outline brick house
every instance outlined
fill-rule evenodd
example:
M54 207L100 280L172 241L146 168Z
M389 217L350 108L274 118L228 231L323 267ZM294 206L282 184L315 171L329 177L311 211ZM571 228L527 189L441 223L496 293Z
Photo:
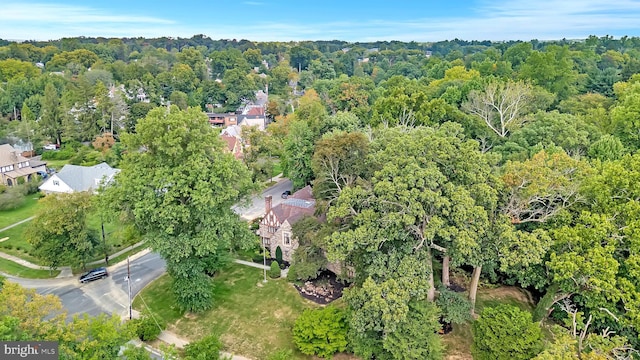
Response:
M212 126L221 127L227 127L233 125L238 125L238 114L232 112L228 113L216 113L208 112L207 114L209 122Z
M258 232L265 247L269 248L270 252L272 258L276 258L277 249L280 248L283 261L291 262L293 253L298 246L298 241L292 236L292 225L299 220L306 216L313 216L315 211L315 200L313 197L310 186L306 186L291 195L281 203L272 207L272 199L270 195L265 198L265 215L260 223Z

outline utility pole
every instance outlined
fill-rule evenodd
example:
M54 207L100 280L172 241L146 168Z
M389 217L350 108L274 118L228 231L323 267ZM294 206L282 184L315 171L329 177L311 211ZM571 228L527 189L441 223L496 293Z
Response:
M130 268L130 264L129 257L127 257L127 274L128 288L129 308L129 319L132 320L132 308L131 289L131 283Z
M104 226L104 223L102 214L100 215L101 221L101 226L103 245L104 249L105 259L106 265L109 265L108 260L109 262L108 251L106 241Z

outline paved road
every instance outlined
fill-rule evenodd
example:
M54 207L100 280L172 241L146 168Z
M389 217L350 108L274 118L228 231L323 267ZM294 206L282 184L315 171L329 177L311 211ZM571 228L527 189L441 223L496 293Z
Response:
M63 306L67 309L70 318L75 314L87 314L95 316L101 313L116 314L123 316L128 316L128 285L126 281L127 269L126 263L110 268L110 277L85 284L79 284L77 277L62 279L23 279L7 276L9 280L16 282L27 288L35 288L39 294L54 294L61 298ZM130 266L132 281L132 298L147 285L165 272L165 263L157 253L149 253L131 261ZM264 215L265 204L264 197L270 194L273 198L273 206L282 202L281 195L283 191L292 189L291 181L287 179L281 179L278 183L261 194L253 197L248 204L241 206L234 206L233 210L244 218L249 220Z
M9 280L19 283L24 287L36 289L39 294L54 294L60 297L63 305L67 310L70 318L75 314L87 314L95 316L101 313L116 314L123 316L128 316L128 288L126 280L127 268L126 263L112 269L108 278L81 285L77 278L37 280L33 279L19 279L12 277L8 277ZM149 253L131 262L130 266L132 281L132 298L149 283L165 272L165 263L157 253Z
M292 182L287 179L282 179L274 186L268 189L261 194L253 197L249 204L241 205L237 205L233 207L233 210L247 220L251 220L264 215L265 213L265 202L264 197L270 195L272 196L272 206L276 206L285 200L281 198L281 194L286 190L292 190Z

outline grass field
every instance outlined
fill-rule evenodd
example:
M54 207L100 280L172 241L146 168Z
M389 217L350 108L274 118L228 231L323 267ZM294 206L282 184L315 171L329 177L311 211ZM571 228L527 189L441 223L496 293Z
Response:
M60 171L64 165L68 164L70 160L66 159L68 160L43 160L47 163L47 167L57 169L55 170Z
M7 230L0 232L0 239L7 237L10 239L0 242L0 251L16 256L33 263L37 264L41 264L40 260L30 255L31 246L26 239L25 232L31 223L27 222ZM106 242L111 245L112 249L111 254L133 244L125 242L123 230L119 225L113 224L105 224ZM97 224L89 222L89 227L96 231L101 241L101 231L99 221ZM104 258L104 254L96 254L90 261L99 260Z
M233 264L217 275L214 281L215 287L213 308L201 314L183 314L175 307L170 288L171 281L167 274L149 286L134 300L134 307L141 311L145 308L142 299L155 315L167 322L169 330L191 340L196 340L212 333L219 335L226 351L259 359L265 359L270 354L282 349L292 349L295 359L312 359L295 350L291 333L294 322L304 309L316 307L317 305L302 298L292 286L283 279L277 280L269 280L266 284L262 283L263 273L259 269Z
M4 228L15 223L28 218L34 215L37 210L37 206L39 197L38 194L33 194L26 196L25 201L23 205L16 209L10 210L0 211L0 229ZM0 231L0 238L4 237Z
M55 277L61 272L57 270L54 271L33 269L22 266L12 261L0 258L0 272L10 275L23 278L38 279L42 279Z

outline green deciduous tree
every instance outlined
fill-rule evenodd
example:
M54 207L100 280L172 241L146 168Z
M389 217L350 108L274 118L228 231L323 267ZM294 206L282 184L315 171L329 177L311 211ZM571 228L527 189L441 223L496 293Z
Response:
M555 45L549 45L544 52L536 51L531 52L520 68L520 78L527 79L540 86L557 95L558 100L562 100L573 94L577 91L577 86L580 81L580 77L575 67L574 62L571 57L567 46L562 47Z
M91 207L90 194L86 192L68 194L50 195L41 200L41 206L34 220L30 222L27 232L27 239L32 246L34 255L40 258L53 268L67 264L84 266L94 252L98 242L97 234L87 227L87 217Z
M348 328L345 311L332 306L329 306L321 309L305 310L296 320L293 329L293 339L295 344L302 353L309 355L316 355L322 358L330 358L337 352L345 351L347 347L347 334Z
M292 265L289 270L292 274L292 278L302 280L315 279L319 274L322 269L326 267L327 261L322 247L324 238L330 231L329 227L319 221L314 217L306 217L297 221L292 227L293 237L298 239L298 246L292 256Z
M366 164L363 160L367 156L369 149L369 141L363 133L357 132L346 133L338 132L326 135L316 143L315 149L311 163L312 169L315 177L313 190L316 199L326 200L329 204L338 197L341 192L345 187L354 186L357 180L365 177L367 168Z
M485 308L479 319L474 322L472 326L474 341L472 347L473 359L484 360L527 360L537 355L542 349L542 331L537 323L532 322L531 314L511 305L501 305L494 308Z
M154 109L136 125L136 133L123 135L122 140L128 151L121 163L122 172L117 175L115 185L106 190L115 208L128 214L142 233L146 234L149 243L166 261L169 274L174 278L174 291L181 307L194 311L210 308L213 289L208 274L212 274L220 267L230 248L248 246L253 239L249 229L231 209L232 205L248 194L253 187L248 170L230 154L224 152L222 142L208 123L206 115L194 107L182 112L173 105L170 109L162 108Z
M507 200L502 211L510 217L512 223L517 224L528 222L543 222L563 209L575 203L580 199L579 188L589 169L587 164L572 158L562 151L549 153L543 150L534 155L531 159L521 162L509 162L504 166L502 179L506 187Z

